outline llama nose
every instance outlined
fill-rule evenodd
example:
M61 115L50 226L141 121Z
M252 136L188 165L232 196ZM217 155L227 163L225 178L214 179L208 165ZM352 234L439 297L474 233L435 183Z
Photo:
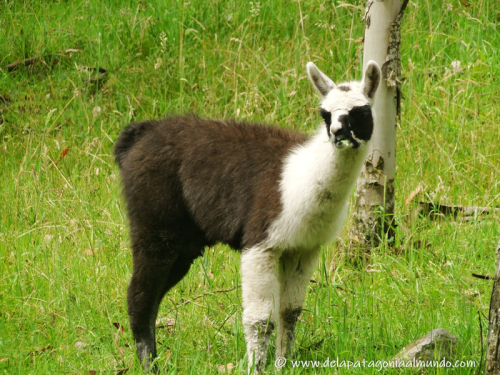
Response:
M351 135L349 131L349 128L347 118L339 118L339 124L340 126L333 130L333 133L334 139L336 143L342 141L349 140L351 139Z
M334 133L334 137L336 142L346 140L350 138L349 135L346 130L342 128L343 129L340 129Z
M349 132L349 122L348 115L344 114L338 116L335 128L334 126L333 133L334 141L336 146L343 148L347 146L351 139L351 136Z

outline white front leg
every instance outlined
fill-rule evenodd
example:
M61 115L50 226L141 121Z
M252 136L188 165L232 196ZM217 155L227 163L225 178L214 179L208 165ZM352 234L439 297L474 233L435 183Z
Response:
M249 367L249 373L254 364L254 374L262 372L265 366L267 349L271 334L278 319L279 301L279 285L277 277L277 263L279 256L275 250L255 247L243 251L241 258L243 310L243 320L247 345L247 350Z
M319 248L313 250L284 252L281 257L279 264L280 300L279 320L277 336L277 348L276 357L285 357L293 352L295 340L295 329L298 318L301 313L306 291L308 285L311 277L317 265L320 252Z

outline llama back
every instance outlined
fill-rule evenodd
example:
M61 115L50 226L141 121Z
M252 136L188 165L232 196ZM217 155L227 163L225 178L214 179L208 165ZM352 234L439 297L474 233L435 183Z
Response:
M275 161L284 159L296 145L304 143L306 139L304 135L258 124L250 124L231 121L205 120L194 116L168 118L162 121L133 124L124 130L115 147L116 159L122 170L124 189L132 225L133 217L138 216L162 218L163 223L154 224L175 229L176 235L195 231L203 234L206 245L223 242L236 249L247 247L264 240L267 229L281 209L279 186L282 164ZM180 230L178 222L191 227L192 231Z

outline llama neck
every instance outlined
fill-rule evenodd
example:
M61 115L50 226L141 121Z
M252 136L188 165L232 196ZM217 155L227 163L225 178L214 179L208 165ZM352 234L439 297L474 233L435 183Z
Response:
M280 184L282 211L270 230L268 246L284 248L313 248L326 243L334 238L339 231L344 221L347 204L349 196L353 189L367 152L365 144L356 149L339 150L329 141L324 131L314 136L305 144L296 149L285 159Z
M283 170L281 185L281 190L286 201L286 195L305 195L309 201L316 201L315 196L321 196L325 190L334 193L336 197L341 199L351 192L359 174L363 162L368 151L365 144L356 149L349 149L339 150L332 144L323 132L319 132L305 144L296 150L286 159Z

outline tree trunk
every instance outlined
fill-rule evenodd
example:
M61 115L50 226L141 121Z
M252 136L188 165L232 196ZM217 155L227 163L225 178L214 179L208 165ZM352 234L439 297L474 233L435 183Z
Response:
M364 44L363 70L369 60L375 60L382 69L382 79L376 94L374 101L373 111L375 124L370 151L357 183L356 191L349 236L354 245L363 247L377 246L386 233L391 239L393 235L391 223L394 212L394 203L395 189L394 178L396 163L396 133L397 117L399 113L400 83L400 56L399 52L400 38L400 25L403 13L408 1L392 0L367 0L367 6L364 18L366 22Z
M490 303L487 348L485 368L485 375L500 375L500 240L497 247L497 266L491 299Z

